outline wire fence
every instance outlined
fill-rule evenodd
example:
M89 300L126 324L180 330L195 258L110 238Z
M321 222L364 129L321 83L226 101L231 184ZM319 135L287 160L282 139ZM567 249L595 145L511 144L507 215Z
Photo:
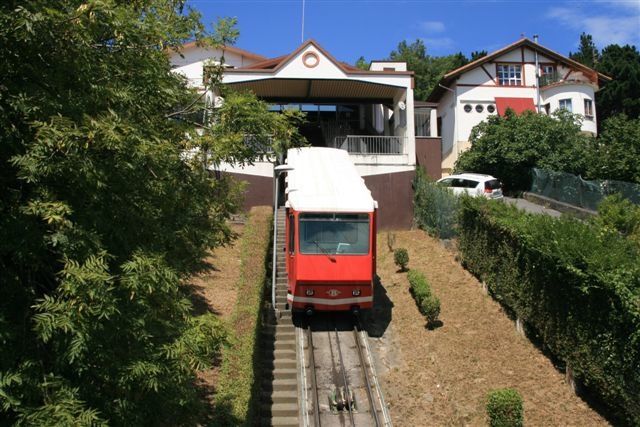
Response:
M597 206L604 197L617 193L634 203L640 205L640 184L636 184L627 182L612 180L585 180L578 176L572 174L561 172L543 170L536 168L532 168L532 181L531 192L582 208L593 210L597 210Z

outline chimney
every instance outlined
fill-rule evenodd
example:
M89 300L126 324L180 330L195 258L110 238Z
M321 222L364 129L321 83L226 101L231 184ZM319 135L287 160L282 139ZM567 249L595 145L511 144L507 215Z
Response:
M534 42L537 44L538 44L538 35L536 34L534 34L533 37Z

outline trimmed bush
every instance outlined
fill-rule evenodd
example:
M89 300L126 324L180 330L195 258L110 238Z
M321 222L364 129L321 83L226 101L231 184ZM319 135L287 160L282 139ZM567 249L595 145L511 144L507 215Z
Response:
M395 250L394 251L394 261L397 266L402 270L400 271L406 271L406 267L409 261L409 255L407 249L403 248L399 248Z
M440 313L440 300L436 297L430 294L430 296L422 300L420 304L420 309L422 313L426 318L429 324L431 324L437 321Z
M418 303L431 295L431 291L430 286L425 277L424 274L416 270L411 270L408 274L408 278L410 285L411 292Z
M428 179L420 167L417 172L416 179L414 183L414 211L415 219L419 227L423 229L433 236L446 239L456 235L455 224L457 216L459 202L458 198L448 188L442 187Z
M484 200L467 198L462 201L459 223L460 227L459 248L464 263L470 271L486 282L493 296L523 319L551 353L570 364L577 378L605 403L622 424L640 425L640 265L640 249L617 231L569 218L556 219L543 215L529 215L506 204L488 202Z
M430 324L438 320L440 309L440 301L432 292L430 285L423 273L412 269L408 274L408 278L410 285L411 292L421 313L425 316L429 324Z
M492 427L519 427L523 426L523 403L522 398L518 391L510 388L491 390L488 396L486 408L489 419L489 425Z

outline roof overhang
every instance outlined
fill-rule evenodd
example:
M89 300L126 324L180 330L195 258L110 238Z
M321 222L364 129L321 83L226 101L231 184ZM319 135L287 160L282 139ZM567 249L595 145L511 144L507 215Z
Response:
M226 85L240 91L250 91L260 98L269 101L331 102L340 101L383 103L391 103L405 92L406 87L349 79L301 79L267 78L268 79L248 80L226 83Z

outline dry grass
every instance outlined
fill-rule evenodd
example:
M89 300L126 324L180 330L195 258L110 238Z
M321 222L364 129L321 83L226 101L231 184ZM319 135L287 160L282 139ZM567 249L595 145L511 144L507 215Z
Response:
M378 239L378 273L390 299L393 303L392 321L387 333L391 335L387 359L395 361L389 371L383 375L383 385L395 424L399 426L486 425L485 401L488 390L508 386L516 389L524 396L525 424L532 426L605 426L607 422L579 398L574 395L564 381L564 377L540 351L526 339L516 333L514 325L497 303L483 293L477 280L456 262L452 253L443 248L439 241L430 237L421 231L397 231L395 246L407 248L410 256L409 268L420 270L425 274L442 305L440 318L444 325L434 330L427 329L410 293L406 273L398 273L391 254L387 249L385 236L381 234Z

